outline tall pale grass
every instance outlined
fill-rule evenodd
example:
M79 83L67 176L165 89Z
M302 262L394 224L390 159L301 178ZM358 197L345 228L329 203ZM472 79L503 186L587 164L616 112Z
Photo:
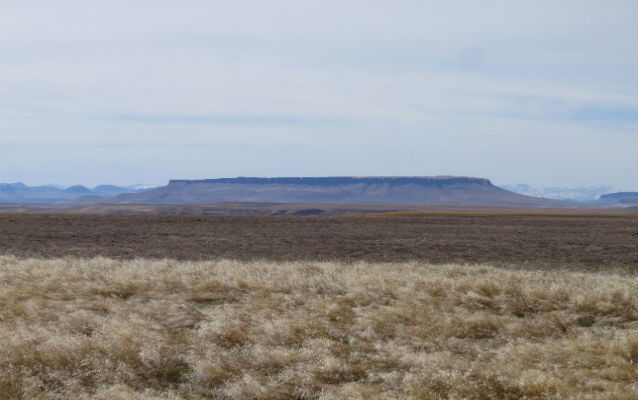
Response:
M638 288L635 276L566 272L512 271L484 266L405 264L372 264L240 262L227 260L206 262L92 259L21 260L8 256L0 258L0 399L546 399L636 399L638 353L636 292Z

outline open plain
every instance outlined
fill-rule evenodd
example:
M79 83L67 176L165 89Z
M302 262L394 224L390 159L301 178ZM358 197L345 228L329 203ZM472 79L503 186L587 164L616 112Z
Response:
M380 214L363 216L268 216L0 214L0 399L120 399L124 400L199 399L635 399L638 394L637 215L458 212Z
M249 260L262 259L281 261L308 260L393 262L415 260L432 263L489 264L514 268L570 269L597 271L635 271L638 265L638 217L634 214L554 214L495 212L466 211L392 214L381 214L368 216L259 216L42 214L0 214L0 254L43 258L72 256L85 257L102 256L126 259L140 257L188 260L229 259Z

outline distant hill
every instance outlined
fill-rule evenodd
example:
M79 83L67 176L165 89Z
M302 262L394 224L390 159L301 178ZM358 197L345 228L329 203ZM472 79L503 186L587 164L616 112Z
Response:
M638 192L618 192L609 194L601 195L599 199L594 202L595 205L605 207L627 207L638 206Z
M66 193L73 195L87 195L92 193L91 190L81 185L76 185L74 186L69 187L63 191Z
M465 205L514 206L541 207L574 207L576 203L530 197L511 192L495 186L487 179L470 177L437 176L433 177L296 177L264 178L248 177L194 180L171 180L168 185L152 189L139 193L125 194L104 198L87 197L78 199L77 204L205 204L225 202L313 203L403 204Z
M143 190L136 186L130 187L122 187L111 185L101 185L91 189L81 185L77 185L66 188L53 185L29 186L19 182L17 183L0 183L0 203L40 203L45 204L66 202L84 196L112 196L124 193L136 193Z

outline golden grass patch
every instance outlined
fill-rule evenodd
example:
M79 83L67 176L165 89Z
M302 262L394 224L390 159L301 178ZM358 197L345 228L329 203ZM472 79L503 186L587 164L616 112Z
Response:
M0 256L0 399L514 399L635 399L637 395L638 334L635 276L567 272L511 271L485 266L452 265L297 262L290 263L222 261L197 262L95 259L21 259Z

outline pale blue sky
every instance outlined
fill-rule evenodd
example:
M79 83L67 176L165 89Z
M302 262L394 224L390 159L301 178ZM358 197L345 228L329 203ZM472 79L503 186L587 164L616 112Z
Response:
M535 186L612 186L619 190L638 190L638 2L630 1L334 1L25 1L2 1L0 15L0 182L75 184L163 184L172 178L190 179L245 176L406 175L468 175L488 178L497 184L525 183Z

